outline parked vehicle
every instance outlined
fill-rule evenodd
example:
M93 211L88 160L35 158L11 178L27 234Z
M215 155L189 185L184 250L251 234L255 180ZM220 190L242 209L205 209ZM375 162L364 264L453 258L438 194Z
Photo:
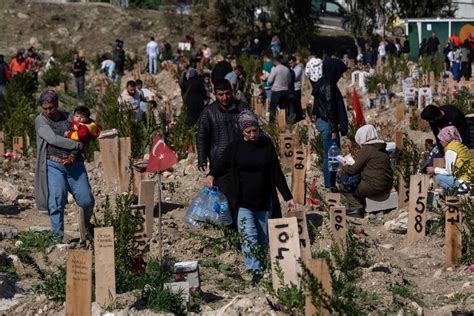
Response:
M350 32L349 16L348 18L347 10L339 3L335 1L313 0L311 5L312 9L311 15L316 19L319 27L328 28L342 29Z

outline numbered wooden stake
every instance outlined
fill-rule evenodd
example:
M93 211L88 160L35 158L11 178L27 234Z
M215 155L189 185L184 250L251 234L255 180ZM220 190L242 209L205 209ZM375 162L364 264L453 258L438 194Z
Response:
M307 225L306 215L304 211L296 211L285 214L285 217L295 217L297 220L299 237L300 245L301 259L305 262L311 258L311 254L310 243L309 235Z
M94 228L94 239L95 261L95 267L96 301L100 306L105 307L110 306L115 301L116 295L115 272L114 247L114 231L113 227L102 227L100 228Z
M120 192L127 192L130 181L130 169L131 147L131 141L129 136L124 138L119 138L119 146L120 150L119 161L119 184Z
M399 131L395 132L395 139L396 149L399 151L403 150L403 140L404 136L403 132L397 132Z
M298 141L298 136L295 134L284 133L286 134L280 134L280 154L282 166L285 168L290 168L292 161L293 161L294 151Z
M66 296L66 316L76 316L91 315L92 276L92 253L88 250L69 250L67 256Z
M427 206L426 206L428 186L429 186L429 175L412 175L410 179L409 209L408 212L408 227L406 243L407 245L411 245L412 243L421 239L425 236Z
M293 166L292 175L292 192L295 202L302 205L305 205L306 198L305 197L305 191L306 193L305 184L306 172L307 158L306 147L298 147L294 152Z
M0 142L4 142L5 140L5 135L3 131L0 131Z
M135 239L136 247L141 250L143 250L148 242L149 238L146 233L145 225L146 219L146 209L145 205L133 205L131 208L134 215L138 218L139 218L140 222L138 225L137 231L135 235Z
M462 213L459 209L459 198L455 196L447 196L445 203L446 204L445 211L445 250L446 254L445 261L445 267L451 267L455 265L462 254Z
M23 154L23 148L24 150L23 141L23 137L19 136L14 136L13 139L13 147L12 145L13 152L21 154Z
M402 175L400 175L399 178L399 191L398 209L404 208L408 206L409 198L410 193L409 188L406 184Z
M302 96L301 101L301 105L304 112L308 107L309 102L309 98L306 96Z
M110 185L117 185L119 180L118 174L119 166L119 138L116 136L109 138L100 138L99 141L103 172L105 182Z
M5 154L5 150L4 143L2 142L0 142L0 158L4 156Z
M153 219L155 204L154 196L155 186L155 181L150 180L140 181L139 194L139 198L138 203L145 206L146 210L145 211L145 232L148 238L152 238L153 228Z
M328 193L326 196L326 201L329 207L336 206L340 206L341 204L341 194L339 193Z
M94 164L97 169L100 166L101 162L101 156L100 151L94 151Z
M269 240L272 274L272 280L274 289L277 290L282 286L278 277L277 270L279 265L284 277L284 284L288 285L291 283L298 285L299 284L298 275L302 271L298 261L301 257L299 243L298 225L296 217L291 217L289 218L269 219L268 223L269 235Z
M332 286L330 272L329 268L326 263L324 259L312 259L307 262L307 266L308 270L312 273L315 278L321 282L323 290L329 299L332 295ZM306 289L305 302L305 315L325 315L323 316L330 315L329 309L321 308L317 308L312 304L311 300L312 296L310 292Z
M331 231L334 238L337 243L342 247L345 243L347 230L346 213L346 208L343 206L331 206L330 209L330 219Z
M278 128L280 132L285 132L287 127L286 118L286 110L284 109L277 109L277 120Z
M403 102L399 102L398 104L397 102L396 113L396 117L397 123L399 123L404 120L404 115L405 107Z

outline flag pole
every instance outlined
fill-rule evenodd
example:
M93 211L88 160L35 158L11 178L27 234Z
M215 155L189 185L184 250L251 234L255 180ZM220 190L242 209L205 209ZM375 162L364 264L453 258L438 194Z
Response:
M159 194L158 207L158 244L159 250L158 257L159 261L162 261L163 257L163 253L162 234L162 188L161 177L161 173L158 173L158 185L159 189L158 190Z

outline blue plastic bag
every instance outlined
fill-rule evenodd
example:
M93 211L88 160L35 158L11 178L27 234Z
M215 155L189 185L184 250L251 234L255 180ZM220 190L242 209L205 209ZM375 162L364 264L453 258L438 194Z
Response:
M221 225L230 225L232 222L229 205L227 198L219 191L217 187L209 188L205 187L199 194L194 197L183 219L184 221L193 226L197 226L200 222L209 221Z

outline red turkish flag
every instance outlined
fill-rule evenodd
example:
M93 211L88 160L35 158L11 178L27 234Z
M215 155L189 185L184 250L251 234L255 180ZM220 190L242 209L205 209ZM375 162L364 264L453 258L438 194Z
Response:
M354 87L353 99L354 119L356 127L359 127L365 124L365 119L362 111L362 107L359 100L357 93L357 91Z
M147 168L146 172L161 172L168 169L177 163L177 155L168 147L166 145L158 134L154 139L151 147L149 159Z

